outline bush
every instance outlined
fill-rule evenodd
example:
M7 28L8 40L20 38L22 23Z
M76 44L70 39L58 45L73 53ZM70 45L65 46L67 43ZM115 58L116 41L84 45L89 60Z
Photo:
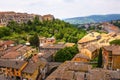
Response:
M78 50L77 46L72 46L74 47L67 47L58 51L55 56L55 58L54 56L55 61L59 62L63 62L67 60L71 60L78 52Z

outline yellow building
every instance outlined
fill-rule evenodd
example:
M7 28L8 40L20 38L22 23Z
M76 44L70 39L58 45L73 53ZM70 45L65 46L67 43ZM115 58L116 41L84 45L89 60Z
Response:
M34 80L38 79L38 75L40 78L39 77L40 80L45 78L46 75L45 74L47 73L47 69L46 62L38 61L35 63L31 61L31 62L24 61L12 60L0 60L0 71L4 73L6 77L10 79L10 80L17 79L15 80L20 79L20 80L23 79L30 80Z
M27 66L22 70L22 75L23 79L30 80L37 80L39 78L41 80L41 78L44 78L46 73L45 68L46 70L46 63L44 63L39 61L35 63L31 62L29 62Z
M76 43L65 43L65 47L73 47L75 44Z
M43 20L47 21L51 21L54 20L54 16L50 14L46 15L44 15L43 18Z
M27 80L36 80L36 79L38 75L39 71L38 66L39 68L38 64L34 63L28 63L28 65L23 69L22 73L22 77Z
M117 34L113 32L107 34L105 33L101 33L101 34L96 32L92 32L90 33L89 33L81 39L78 41L78 48L80 52L81 50L81 49L89 45L94 44L98 45L99 48L104 46L108 46L111 44L109 44L112 40L119 39L120 39L120 34Z
M26 65L27 65L27 62L23 61L19 61L15 60L17 61L13 60L0 60L0 65L1 71L6 75L4 76L14 78L15 77L20 79L21 77L21 72Z
M40 37L39 39L41 46L45 44L55 44L56 43L56 39L54 37L48 38L44 37Z
M87 45L94 44L92 43L97 43L97 41L101 38L100 33L96 32L92 32L88 34L78 41L78 48L80 52L81 50L81 49L85 47Z
M93 59L97 57L99 48L95 45L90 45L84 48L82 48L80 52L85 55L91 59Z

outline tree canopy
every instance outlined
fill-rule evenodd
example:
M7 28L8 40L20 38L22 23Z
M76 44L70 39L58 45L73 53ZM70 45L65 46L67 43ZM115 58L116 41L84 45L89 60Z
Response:
M11 33L9 28L5 27L1 27L0 30L0 38L4 37L5 36L9 36Z
M118 39L111 41L110 44L119 45L120 45L120 39Z
M57 40L57 41L72 42L77 43L77 41L83 37L86 33L86 31L78 28L71 24L70 24L58 19L56 19L52 21L39 21L38 17L34 17L36 18L32 21L29 20L27 23L23 23L19 24L17 22L13 21L9 22L6 28L5 29L5 30L0 28L0 30L2 34L0 37L0 38L4 39L23 40L21 37L22 34L24 37L24 33L25 34L29 36L34 35L36 33L40 36L46 37L50 37L54 36ZM15 33L18 37L17 39L14 35ZM9 37L9 38L7 37L8 35ZM6 35L3 35L4 34Z
M59 62L63 62L67 60L71 60L78 52L78 50L77 46L72 46L74 47L65 47L65 48L58 51L54 57L55 61Z
M39 38L36 32L32 37L30 37L29 41L32 46L39 47Z

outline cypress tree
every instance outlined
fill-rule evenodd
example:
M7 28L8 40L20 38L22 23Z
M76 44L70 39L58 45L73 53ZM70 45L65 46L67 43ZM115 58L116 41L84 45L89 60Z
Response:
M29 41L32 46L39 47L39 38L36 32L31 38L30 36L30 41Z
M100 68L102 68L102 62L103 64L102 55L102 49L100 48L99 52L98 61L98 65L96 65Z

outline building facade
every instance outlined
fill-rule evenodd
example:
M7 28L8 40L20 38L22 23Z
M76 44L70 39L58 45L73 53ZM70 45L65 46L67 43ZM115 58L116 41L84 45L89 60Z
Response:
M44 15L44 16L33 14L21 13L11 12L13 11L9 12L0 12L0 25L5 25L6 26L10 21L14 21L18 23L26 23L30 20L31 21L33 21L36 16L38 17L40 21L47 20L53 20L54 18L54 16L49 14L50 15Z
M109 46L103 47L102 51L103 49L103 61L104 63L103 64L104 68L111 69L116 69L114 70L119 69L120 69L120 63L119 65L120 61L120 46L110 45L112 46Z

